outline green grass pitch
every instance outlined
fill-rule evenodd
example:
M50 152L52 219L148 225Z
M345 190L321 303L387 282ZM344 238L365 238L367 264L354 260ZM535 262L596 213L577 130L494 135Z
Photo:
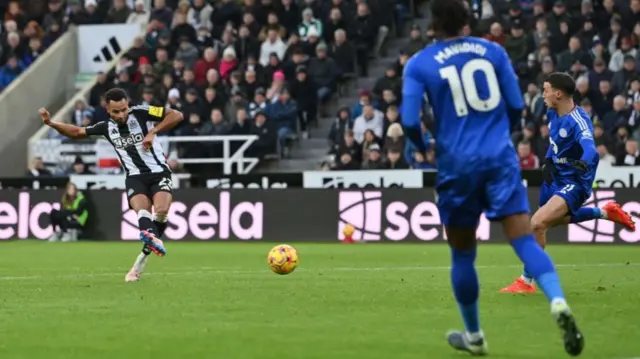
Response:
M119 358L190 359L430 359L468 357L450 350L443 339L446 330L462 327L450 289L448 272L449 254L446 245L412 244L296 244L301 260L297 271L284 277L270 272L265 261L271 243L167 243L168 257L150 259L146 274L139 283L124 283L124 277L139 250L139 243L53 243L25 241L0 243L0 359L115 359ZM640 348L637 337L640 330L640 246L553 246L548 249L558 265L568 299L587 338L583 358L604 359L625 359L640 357ZM567 357L543 294L530 296L501 294L497 291L521 273L517 259L507 245L485 245L480 247L481 308L483 325L492 358L513 359L524 358L547 359Z

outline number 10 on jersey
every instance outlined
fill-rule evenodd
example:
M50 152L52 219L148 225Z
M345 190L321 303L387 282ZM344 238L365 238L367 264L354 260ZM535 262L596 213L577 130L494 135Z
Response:
M464 64L459 73L455 65L448 66L440 69L440 74L443 79L448 81L457 115L463 117L469 115L469 108L479 112L488 112L494 110L499 105L501 96L499 84L493 65L488 61L484 59L474 59ZM478 93L477 85L474 76L477 71L482 72L486 79L488 94L487 99L481 99Z

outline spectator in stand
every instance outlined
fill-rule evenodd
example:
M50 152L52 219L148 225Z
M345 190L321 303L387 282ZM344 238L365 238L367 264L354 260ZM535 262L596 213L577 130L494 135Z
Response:
M384 124L383 133L387 133L389 127L394 124L400 124L399 111L399 109L395 106L391 106L387 108L384 119Z
M317 87L317 99L321 104L321 111L323 111L323 116L326 116L326 110L322 105L326 105L332 94L335 90L338 78L337 66L332 58L328 57L326 44L319 44L316 49L316 57L311 59L309 62L309 74L313 82Z
M241 61L247 60L249 56L253 56L255 58L260 56L261 44L255 37L251 36L248 26L243 24L239 30L239 37L235 41L234 48L238 57ZM266 34L265 37L266 40Z
M276 101L267 107L267 115L271 121L272 119L277 130L278 138L283 157L288 157L290 149L288 145L288 141L295 132L298 113L298 109L295 101L291 99L289 91L285 86L279 93L278 98Z
M387 150L387 160L384 164L384 169L409 169L410 167L408 163L407 164L402 155L402 151L394 147Z
M365 160L362 165L362 169L369 170L384 169L384 164L381 152L381 147L376 143L374 143L369 146L368 150L368 154Z
M231 89L231 97L226 106L225 110L226 118L232 121L236 118L237 112L241 109L245 109L249 106L247 102L244 98L244 95L241 89L236 86Z
M334 34L334 40L331 44L329 50L330 57L335 61L338 73L341 78L348 74L354 74L356 71L355 67L356 61L356 51L354 47L347 39L346 31L343 29L337 29Z
M522 140L518 145L517 151L521 169L537 169L540 167L540 163L539 159L532 151L530 142L526 140Z
M249 114L250 118L255 118L256 115L265 111L268 104L266 100L266 93L264 88L257 88L254 95L254 99L249 105Z
M382 139L373 132L375 131L369 129L364 132L363 140L361 143L363 159L364 160L368 159L370 149L373 145L380 147L382 146Z
M370 10L366 3L361 2L357 6L357 15L353 24L353 38L355 46L357 62L360 67L360 74L363 76L368 76L368 65L369 61L368 57L375 44L377 36L377 29L376 24L372 17L371 18Z
M398 153L402 153L405 148L405 141L403 132L402 127L399 123L395 123L390 125L386 132L386 136L384 144L384 148L388 150L393 150Z
M126 23L129 17L132 12L131 8L129 8L125 0L113 0L113 7L109 10L105 19L105 23L119 24ZM53 0L56 1L61 1L59 0Z
M619 95L614 98L613 103L613 109L606 114L602 119L603 129L608 133L612 133L616 130L620 123L625 123L626 127L626 120L628 116L626 108L626 101L624 97Z
M348 107L344 107L339 109L334 120L332 125L329 131L328 138L329 143L330 147L330 153L335 153L338 147L343 144L344 136L345 132L350 132L353 137L352 128L352 124L350 116L350 111Z
M356 118L354 122L353 129L355 138L358 143L362 143L364 139L365 131L370 130L374 133L376 137L380 138L383 134L384 122L384 118L383 114L379 111L374 109L371 104L367 104L363 106L362 115Z
M348 129L344 129L346 130L340 134L340 138L336 138L336 141L331 151L335 156L337 166L343 155L348 153L352 163L354 163L357 168L361 168L360 167L362 160L362 151L363 147L355 141L354 135L352 131Z
M416 53L424 48L426 44L425 40L422 37L421 29L417 24L412 26L409 36L409 44L405 45L404 50L412 56Z
M628 139L625 144L625 152L618 156L616 160L616 165L621 166L640 166L640 152L638 148L638 142L634 139Z
M95 174L91 171L90 171L88 167L83 160L81 156L76 156L72 166L68 169L67 173L71 175L90 175Z
M359 92L359 97L360 99L358 103L354 105L351 114L351 118L354 119L362 115L363 108L367 105L371 105L375 108L377 105L377 101L372 101L371 93L368 90L362 89Z
M35 157L30 161L30 165L25 175L27 177L49 177L53 175L44 165L43 159L39 157Z
M290 89L297 104L298 112L298 120L303 138L308 138L307 128L309 123L315 123L318 109L318 89L316 83L308 77L306 66L300 65L296 71L296 78L291 84Z
M6 89L25 69L24 65L18 58L15 54L10 54L8 58L6 65L0 68L0 92Z
M621 70L615 73L614 73L611 84L613 92L618 94L624 92L626 88L628 81L632 79L637 73L635 61L636 61L634 57L630 55L626 55L624 58L624 62Z
M74 111L72 112L71 117L70 123L71 123L77 126L87 126L83 124L83 120L85 116L85 112L94 110L93 109L89 107L88 108L86 103L82 100L77 100L75 103L74 107Z
M339 171L343 171L356 170L361 169L361 167L359 163L355 161L350 153L346 152L341 154L338 158L338 160L335 165L334 169Z
M273 75L273 80L270 88L267 90L266 95L268 102L273 103L277 102L280 94L285 87L285 77L283 71L276 71Z
M283 39L287 38L288 33L286 28L280 24L278 16L275 12L270 12L267 17L267 24L263 26L258 36L258 41L263 41L267 38L267 34L268 30L272 28L277 30L278 35Z
M270 57L274 54L276 55L278 60L281 61L284 59L284 55L287 49L287 46L282 40L278 34L278 29L270 28L267 32L267 36L266 40L262 44L260 50L260 61L259 61L262 66L268 66L271 62Z
M323 33L323 25L318 19L314 18L314 11L310 8L305 8L302 13L302 21L298 28L298 33L303 41L307 41L310 32L314 29L316 35L321 37Z
M399 98L401 94L402 79L397 73L394 65L390 65L386 70L384 76L378 79L375 84L372 93L377 99L381 99L383 96L383 91L389 89L387 90L391 90L396 97Z
M137 24L144 25L148 24L150 17L150 12L146 9L144 0L135 0L134 7L128 18L126 22L130 24Z
M255 114L253 123L251 124L250 133L259 136L257 141L253 144L250 152L251 154L262 158L267 154L274 154L278 152L278 136L276 130L264 112L259 112Z
M248 116L246 108L238 108L232 125L230 130L230 134L235 135L249 135L251 132L251 127L248 121ZM237 146L241 145L238 142L236 145Z

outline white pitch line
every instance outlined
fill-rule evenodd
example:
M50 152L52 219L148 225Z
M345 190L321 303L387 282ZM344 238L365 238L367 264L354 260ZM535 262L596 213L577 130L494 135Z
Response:
M351 271L355 272L362 271L442 271L449 270L451 266L413 266L409 267L336 267L312 269L312 270L301 268L297 271L310 272L341 271ZM268 269L260 270L220 269L209 267L201 267L194 270L175 272L151 272L144 275L149 275L160 276L183 275L233 274L261 274L269 271ZM126 271L121 272L87 273L52 275L12 276L0 276L0 281L12 281L35 280L49 278L83 278L104 277L119 276L123 275ZM591 264L587 263L585 264L559 264L555 267L564 268L584 268L639 267L640 263L597 263ZM521 268L521 265L481 265L475 267L478 269L496 269Z

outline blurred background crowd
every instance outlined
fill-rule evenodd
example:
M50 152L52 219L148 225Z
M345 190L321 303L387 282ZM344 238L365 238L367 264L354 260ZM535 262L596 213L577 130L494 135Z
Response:
M2 28L0 88L5 87L70 25L136 22L147 25L146 35L135 38L134 45L110 72L100 74L87 102L79 101L69 117L72 123L87 125L107 119L101 94L115 85L127 90L133 102L169 107L183 111L186 120L169 134L184 136L255 134L259 136L250 154L262 158L289 158L295 142L309 138L309 127L326 120L332 123L328 135L328 155L322 169L435 168L433 119L427 103L422 114L424 139L433 150L421 155L404 138L400 117L403 66L412 55L434 40L433 30L410 23L407 13L415 12L416 2L397 0L150 0L65 0L38 0L10 1L0 0L0 10L5 14ZM541 93L544 76L554 70L571 73L577 80L576 101L592 115L597 146L603 163L622 166L640 164L640 154L637 143L640 138L640 50L640 0L468 0L473 18L466 32L504 45L519 76L526 108L511 133L523 168L538 168L549 146L547 121ZM378 54L390 29L405 40L394 62L377 73L369 73L370 63ZM378 77L371 88L360 88L356 99L348 106L336 105L341 86L364 75ZM220 147L191 142L180 146L181 159L220 156Z
M551 72L560 71L570 73L577 81L576 102L592 116L597 149L604 165L633 166L640 164L640 152L637 145L640 140L640 50L640 0L605 0L594 2L590 0L557 1L539 0L531 1L473 0L468 2L474 17L465 32L501 44L506 50L519 77L521 90L526 104L521 121L512 128L512 137L517 149L522 169L538 169L549 147L549 131L545 107L541 94L545 76ZM414 27L411 31L409 43L401 54L396 68L390 68L380 78L373 89L361 90L360 102L340 113L329 136L337 160L335 164L325 163L324 168L352 169L357 168L436 168L433 149L425 155L418 152L402 137L402 128L397 124L400 95L402 66L406 58L435 40L433 30ZM433 121L427 104L423 113L424 141L433 145L435 141L430 131Z

